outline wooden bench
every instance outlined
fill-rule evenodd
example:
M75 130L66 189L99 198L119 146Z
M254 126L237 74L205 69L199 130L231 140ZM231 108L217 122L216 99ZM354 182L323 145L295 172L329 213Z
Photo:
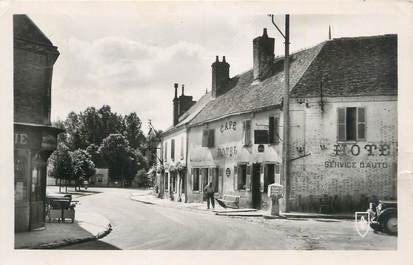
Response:
M228 195L224 194L222 199L216 199L221 206L225 208L233 208L237 209L239 208L239 204L240 196L236 195Z

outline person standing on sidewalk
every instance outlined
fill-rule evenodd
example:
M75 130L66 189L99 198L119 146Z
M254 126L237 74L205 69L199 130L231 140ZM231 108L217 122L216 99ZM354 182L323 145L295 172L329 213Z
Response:
M211 200L212 207L215 208L214 195L214 191L212 183L212 181L205 186L204 191L206 193L207 201L207 208L210 209L210 202Z

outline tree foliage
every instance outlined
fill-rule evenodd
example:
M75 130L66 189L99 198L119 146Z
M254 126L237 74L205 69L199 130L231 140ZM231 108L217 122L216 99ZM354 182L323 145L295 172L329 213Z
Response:
M96 171L95 166L87 152L81 149L79 149L71 153L72 163L73 169L73 178L75 182L75 183L80 184L83 180L87 180L96 173Z
M68 150L73 152L72 157L76 162L73 165L71 174L75 174L72 178L77 179L84 174L89 175L82 171L86 165L91 166L90 162L97 167L109 167L109 176L112 181L119 180L130 182L137 177L136 175L139 170L147 170L148 166L148 161L142 154L149 150L146 138L142 131L142 123L137 114L133 112L123 116L112 111L110 106L104 104L101 108L89 107L78 113L70 112L65 120L55 122L56 127L63 128L66 132L61 134L58 139L59 143L64 144Z
M69 148L64 144L63 143L59 143L56 150L53 152L49 159L49 161L51 168L50 175L55 178L60 180L60 183L63 179L66 183L70 181L72 179L73 175L72 157L71 157Z

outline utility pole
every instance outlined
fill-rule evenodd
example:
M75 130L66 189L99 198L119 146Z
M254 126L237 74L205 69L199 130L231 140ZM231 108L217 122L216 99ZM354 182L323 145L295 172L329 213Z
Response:
M283 96L283 136L282 159L282 171L283 183L285 186L285 211L288 212L288 203L290 183L289 172L289 43L289 14L285 14L285 33L284 35L275 22L274 15L270 15L272 19L272 23L283 37L285 41L284 71L285 83L284 91Z
M156 137L159 141L160 145L160 148L154 147L155 150L160 150L160 158L157 153L155 154L159 162L162 167L160 182L159 191L159 196L162 197L163 197L164 193L164 171L163 166L164 168L163 153L163 145L162 138L159 134L158 132L153 126L150 119L148 121L149 127L153 130Z

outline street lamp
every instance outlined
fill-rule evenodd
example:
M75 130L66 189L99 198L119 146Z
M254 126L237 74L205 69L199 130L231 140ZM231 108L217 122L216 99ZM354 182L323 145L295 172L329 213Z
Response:
M281 34L285 41L284 71L285 80L285 85L283 93L283 136L282 159L282 172L284 181L285 189L285 211L289 211L288 210L289 186L290 182L288 174L289 170L289 164L288 166L289 158L289 149L288 151L289 143L289 43L289 14L285 14L285 32L283 33L277 25L273 14L270 14L271 19L273 24L279 33Z

